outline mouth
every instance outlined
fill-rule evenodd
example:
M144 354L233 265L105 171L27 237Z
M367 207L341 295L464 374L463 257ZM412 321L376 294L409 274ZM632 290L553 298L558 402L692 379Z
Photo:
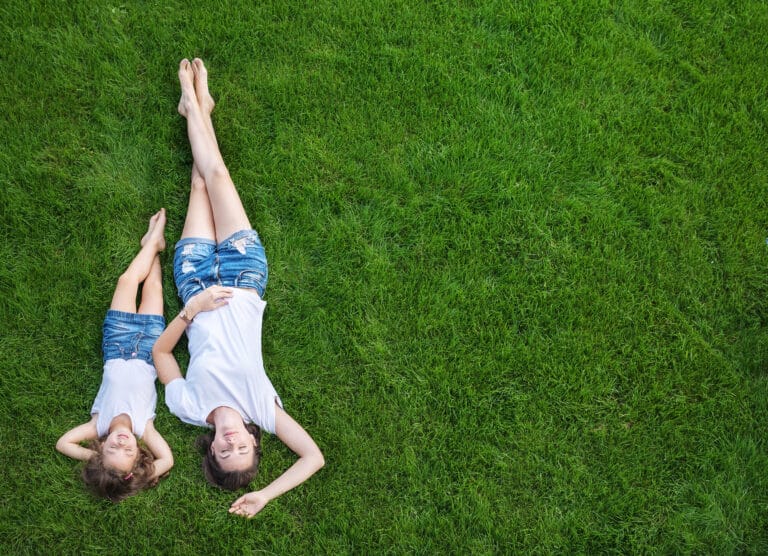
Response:
M224 437L228 438L233 436L237 434L237 431L230 431L225 433L224 432Z

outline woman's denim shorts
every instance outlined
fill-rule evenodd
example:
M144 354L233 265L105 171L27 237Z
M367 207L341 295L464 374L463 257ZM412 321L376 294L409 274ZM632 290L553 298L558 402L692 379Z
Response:
M165 319L160 315L131 313L109 309L104 321L102 349L104 362L113 359L141 359L153 366L152 353L153 345L165 328Z
M268 277L268 269L265 251L255 230L241 230L217 245L213 240L201 238L183 238L176 244L174 258L174 277L178 293L184 304L194 295L213 285L255 289L263 297Z

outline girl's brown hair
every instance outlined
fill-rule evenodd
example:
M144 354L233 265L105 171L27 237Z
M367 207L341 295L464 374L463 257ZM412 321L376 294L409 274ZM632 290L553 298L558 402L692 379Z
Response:
M102 445L108 436L104 436L99 439L91 442L89 448L97 453L87 461L82 473L82 479L90 491L95 495L109 500L116 503L122 500L156 484L158 479L151 479L154 472L154 455L146 448L139 445L139 452L133 467L128 473L104 466L102 455Z
M214 486L227 490L233 491L247 486L257 474L261 455L261 429L253 423L246 423L246 428L256 441L254 452L254 458L252 466L245 470L228 472L223 470L219 465L211 451L211 445L215 436L215 429L197 437L196 444L203 454L202 468L207 481Z

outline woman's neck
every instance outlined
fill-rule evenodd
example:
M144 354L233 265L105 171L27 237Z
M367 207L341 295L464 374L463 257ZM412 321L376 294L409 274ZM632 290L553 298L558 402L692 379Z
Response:
M228 428L235 424L239 423L242 424L243 420L239 412L232 408L225 406L220 406L211 411L206 420L207 423L214 425L215 428Z

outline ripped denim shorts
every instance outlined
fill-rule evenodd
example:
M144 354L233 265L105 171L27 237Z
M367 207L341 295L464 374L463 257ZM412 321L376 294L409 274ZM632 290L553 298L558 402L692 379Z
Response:
M184 304L194 295L213 285L254 289L263 297L268 277L268 267L264 248L255 230L240 230L217 245L213 240L202 238L183 238L175 245L174 264L174 278L178 293Z
M110 309L107 313L103 324L102 349L104 362L114 359L140 359L153 366L152 353L153 345L165 328L165 320L163 316L152 314L142 314L119 311Z

